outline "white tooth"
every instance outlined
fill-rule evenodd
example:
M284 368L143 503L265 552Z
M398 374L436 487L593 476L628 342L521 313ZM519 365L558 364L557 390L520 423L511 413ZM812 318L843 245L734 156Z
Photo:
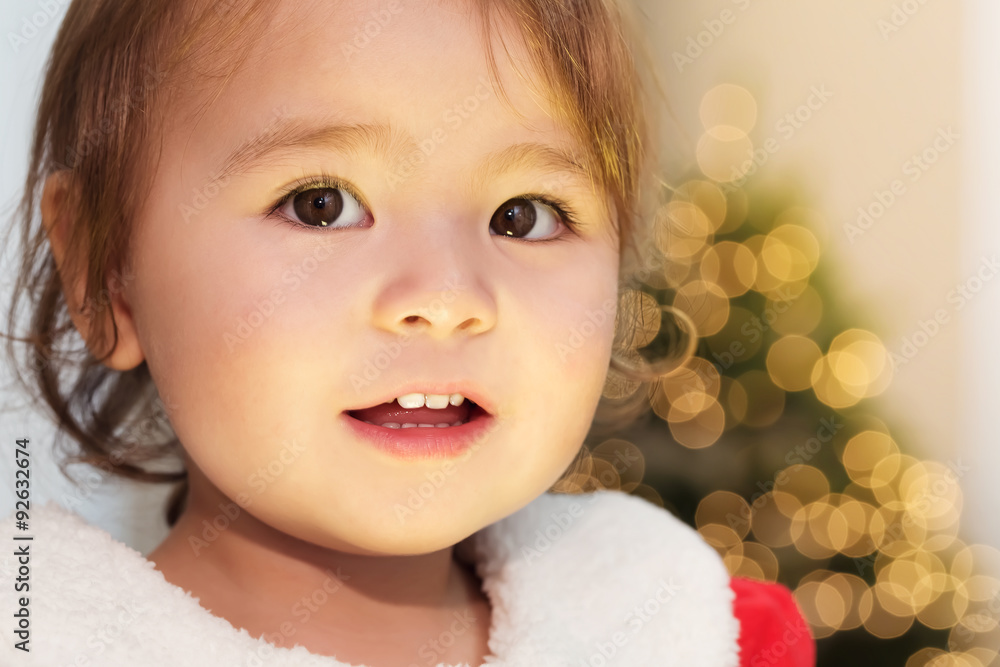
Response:
M403 429L409 428L413 428L417 427L417 423L405 423L401 425Z
M443 428L450 427L451 425L447 423L440 423L436 424L437 429L438 428Z
M426 424L422 423L417 425L420 428L434 428L436 427L432 424Z
M433 409L442 409L448 406L450 397L449 395L441 395L427 394L425 400L427 407Z
M410 393L397 398L397 401L402 408L409 409L416 409L424 406L425 398L423 393Z
M402 426L398 423L386 423L381 426L389 428L396 429L402 428L400 427Z
M398 397L396 400L400 406L406 409L414 409L426 406L432 409L444 409L450 404L456 406L461 405L466 399L460 394L456 393L448 395L423 394L415 392Z
M464 423L463 422L459 420L455 422L450 426L460 426Z

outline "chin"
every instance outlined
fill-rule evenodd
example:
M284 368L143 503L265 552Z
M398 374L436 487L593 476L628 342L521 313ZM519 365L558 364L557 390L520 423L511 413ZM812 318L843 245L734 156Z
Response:
M424 530L409 530L403 531L398 531L394 534L378 533L368 533L351 536L351 546L344 551L361 555L382 556L414 556L436 552L451 547L468 535L457 535L450 531L443 531L439 533L429 533Z
M432 511L416 512L409 520L402 524L392 515L359 517L352 524L364 527L360 530L348 531L342 523L335 526L311 525L293 536L321 547L352 554L378 556L402 556L427 554L451 547L483 527L467 521L468 517L456 517L451 509L444 508L448 516L435 516ZM461 526L468 526L464 531Z

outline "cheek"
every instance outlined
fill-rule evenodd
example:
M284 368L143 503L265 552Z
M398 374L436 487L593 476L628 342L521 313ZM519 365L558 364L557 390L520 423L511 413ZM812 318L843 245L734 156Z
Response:
M204 443L237 443L250 464L293 436L282 416L294 414L296 405L300 405L338 373L334 352L348 349L347 328L335 326L348 319L341 295L354 288L345 281L351 272L337 270L339 260L328 247L317 244L292 249L243 237L205 233L146 238L144 247L156 249L140 256L136 317L142 343L156 387L178 406L171 418L177 435L189 450L197 450ZM219 419L220 415L243 416L236 419Z
M614 334L617 299L616 267L596 256L593 262L584 265L548 287L549 299L535 303L533 331L536 331L551 366L553 381L571 390L571 383L580 383L591 388L595 382L603 383L610 357Z
M511 356L518 371L533 379L533 389L542 400L534 402L525 422L545 430L560 430L549 434L566 444L563 456L574 454L588 431L604 387L611 355L617 306L617 267L612 254L591 256L592 261L580 265L556 278L549 276L543 279L532 289L523 291L519 307L525 320L518 329L531 334L521 348L526 354Z

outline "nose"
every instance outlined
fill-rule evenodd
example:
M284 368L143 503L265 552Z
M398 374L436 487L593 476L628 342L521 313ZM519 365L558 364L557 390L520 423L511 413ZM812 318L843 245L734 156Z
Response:
M373 307L373 324L378 328L399 335L413 335L419 332L436 339L446 339L457 334L473 335L488 331L495 326L497 314L496 298L486 275L483 253L487 247L480 244L481 239L471 231L467 221L452 220L429 224L413 223L395 238L391 248L385 248L392 256L384 257L387 279L377 293ZM462 235L460 228L469 232Z

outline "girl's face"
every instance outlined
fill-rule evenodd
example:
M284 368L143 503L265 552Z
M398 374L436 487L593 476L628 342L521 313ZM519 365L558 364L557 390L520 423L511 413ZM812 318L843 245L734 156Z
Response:
M559 151L582 157L582 146L551 115L546 102L512 71L509 56L526 69L529 55L509 27L504 29L511 55L495 49L504 85L521 118L506 108L491 87L478 20L466 2L281 2L244 66L229 79L194 80L169 103L159 171L134 236L135 276L125 293L140 344L158 389L171 409L172 424L189 457L217 488L260 520L280 531L326 547L356 553L416 554L444 548L526 505L556 481L577 454L600 398L611 352L617 291L618 243L604 198L582 174L553 158ZM401 385L465 381L479 388L494 407L495 427L476 447L452 459L406 460L383 453L347 426L342 412L387 401ZM512 221L504 217L514 199L533 194L565 201L578 219L574 230L543 204L522 204ZM270 212L286 192L300 185L315 190Z

